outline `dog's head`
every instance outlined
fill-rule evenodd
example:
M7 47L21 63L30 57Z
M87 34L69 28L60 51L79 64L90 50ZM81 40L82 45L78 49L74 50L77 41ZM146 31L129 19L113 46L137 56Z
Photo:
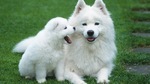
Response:
M57 17L52 19L46 24L45 29L48 31L50 31L50 33L54 33L58 35L57 36L61 37L59 38L63 38L67 41L66 42L70 44L71 42L70 38L67 36L74 33L75 31L75 27L73 27L69 25L68 26L68 22L67 19L61 17Z
M106 32L109 33L109 31L113 30L113 22L111 19L109 12L108 12L106 7L103 1L101 0L95 0L95 2L92 6L86 5L87 4L83 1L85 0L78 0L78 2L75 8L75 10L73 14L70 18L69 20L69 24L70 24L76 27L78 33L83 35L84 39L91 43L96 41L97 38L101 38L102 35L103 37ZM110 29L111 27L112 29Z

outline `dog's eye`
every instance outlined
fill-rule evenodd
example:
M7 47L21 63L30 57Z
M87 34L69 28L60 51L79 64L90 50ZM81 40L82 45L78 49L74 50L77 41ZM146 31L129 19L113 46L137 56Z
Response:
M81 25L86 26L87 26L87 23L84 23Z
M67 29L67 27L63 28L66 29Z
M96 21L95 25L99 25L98 21L97 23Z

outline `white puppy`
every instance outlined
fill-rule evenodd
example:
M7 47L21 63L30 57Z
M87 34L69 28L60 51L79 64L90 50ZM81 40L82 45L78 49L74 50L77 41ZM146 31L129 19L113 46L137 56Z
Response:
M24 77L29 78L36 77L36 80L39 82L37 83L42 83L46 81L46 78L44 78L56 68L57 64L59 61L63 56L63 47L64 39L69 43L71 43L67 35L74 33L75 29L74 27L69 26L67 20L63 18L59 17L58 17L51 20L46 24L45 28L38 33L35 37L31 37L33 42L30 42L29 46L27 46L27 48L20 61L19 66L19 71L21 75L22 76L26 76ZM15 52L15 47L14 50ZM30 39L29 37L28 39Z

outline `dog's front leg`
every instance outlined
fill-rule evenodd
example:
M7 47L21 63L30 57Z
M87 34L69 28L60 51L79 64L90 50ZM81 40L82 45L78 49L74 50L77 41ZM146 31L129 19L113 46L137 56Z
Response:
M97 77L97 83L99 83L102 84L100 83L104 84L108 84L109 82L108 78L110 74L110 72L108 67L105 67L103 68L98 72Z
M81 77L76 74L76 73L69 70L66 70L64 75L65 79L66 79L72 83L75 84L88 84L84 82Z
M63 59L61 59L58 63L55 70L55 75L58 81L63 81L64 79L64 64L65 60Z
M36 75L36 79L38 83L42 83L46 82L46 71L45 67L42 66L44 65L38 64L35 66L36 73L35 71Z

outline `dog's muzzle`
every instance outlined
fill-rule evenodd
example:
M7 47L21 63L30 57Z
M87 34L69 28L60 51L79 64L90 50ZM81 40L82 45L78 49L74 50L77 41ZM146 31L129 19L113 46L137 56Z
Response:
M93 36L94 35L94 31L93 30L89 30L88 32L87 30L87 35L89 36Z
M88 37L87 38L86 37L87 41L91 42L95 41L96 38L94 36L94 31L92 30L88 30L87 33Z
M72 42L69 36L65 36L64 39L68 44L71 44ZM74 26L73 28L74 32L76 29Z
M67 43L70 44L72 43L71 39L67 36L64 37L64 38Z

